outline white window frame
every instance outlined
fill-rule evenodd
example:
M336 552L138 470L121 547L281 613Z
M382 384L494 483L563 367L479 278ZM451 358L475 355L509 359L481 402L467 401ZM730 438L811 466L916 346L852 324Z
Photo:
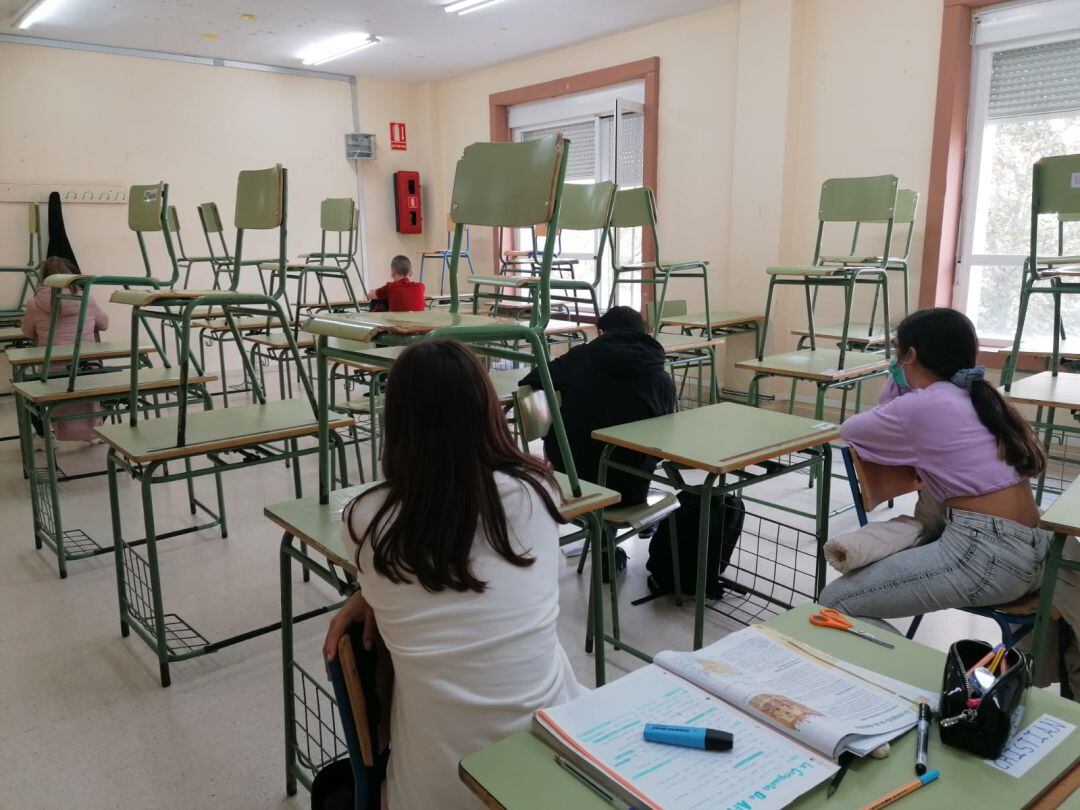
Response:
M973 252L980 178L987 169L985 164L990 155L982 149L987 122L993 57L996 52L1080 38L1080 28L1068 28L1050 33L1008 39L998 35L981 44L975 30L973 36L971 83L961 202L960 227L954 281L953 306L967 313L978 313L979 300L970 300L972 267L987 266L1017 266L1017 285L1027 254L989 254ZM1011 346L1011 340L987 338L981 342L987 345ZM1017 8L1038 5L1034 3L1017 3ZM1036 120L1037 117L1024 117L1016 120Z

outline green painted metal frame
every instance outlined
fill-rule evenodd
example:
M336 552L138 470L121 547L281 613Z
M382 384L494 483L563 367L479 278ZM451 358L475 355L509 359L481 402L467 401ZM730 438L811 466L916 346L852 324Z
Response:
M365 299L369 296L364 279L355 258L356 252L359 246L359 211L354 200L350 198L328 198L322 201L320 215L321 223L321 242L319 251L299 254L305 261L312 264L329 260L333 261L347 272L350 266L355 269ZM337 234L337 251L327 250L327 238L330 233ZM348 216L348 227L342 227L342 221L336 219L345 213L340 209L347 202L350 209ZM344 246L342 240L342 233L348 233L348 241Z
M1056 376L1059 372L1061 353L1060 342L1064 334L1061 310L1061 296L1069 294L1080 294L1080 273L1073 282L1049 274L1053 271L1065 267L1075 271L1080 263L1080 257L1063 257L1063 222L1080 213L1080 187L1073 186L1073 178L1080 175L1080 154L1043 157L1033 165L1029 252L1024 264L1017 325L1012 350L1002 369L1001 382L1007 392L1010 388L1019 363L1023 332L1031 296L1037 294L1053 296L1052 352L1049 361L1049 370ZM1039 218L1040 214L1058 214L1059 257L1038 256ZM1049 286L1037 286L1043 282L1049 282Z
M440 250L424 251L421 255L418 281L423 284L424 264L429 259L439 258L441 267L439 291L440 296L444 294L446 276L449 269L449 262L452 252L453 227L447 230L446 248ZM464 232L464 244L459 255L467 261L470 276L475 275L475 270L471 258L471 240L469 227L466 226Z

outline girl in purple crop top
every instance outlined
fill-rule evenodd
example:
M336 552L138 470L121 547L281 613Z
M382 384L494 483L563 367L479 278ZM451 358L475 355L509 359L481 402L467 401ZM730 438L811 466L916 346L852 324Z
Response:
M984 378L985 368L975 365L978 342L971 320L953 309L941 308L913 312L896 328L897 352L878 406L843 422L841 436L864 459L882 464L914 467L924 482L924 494L941 503L999 492L1039 474L1046 464L1043 450L1030 426ZM854 571L827 585L818 601L852 615L880 619L913 616L940 609L1007 604L1039 588L1050 533L1005 518L948 507L940 535L919 546L892 555Z

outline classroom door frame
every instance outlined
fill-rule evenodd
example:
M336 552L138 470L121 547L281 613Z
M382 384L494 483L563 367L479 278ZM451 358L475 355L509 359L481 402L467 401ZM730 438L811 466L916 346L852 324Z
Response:
M650 57L644 59L555 79L535 84L489 94L490 137L492 142L508 142L512 139L509 123L509 108L515 105L560 97L641 80L644 85L644 138L643 183L657 195L658 138L658 120L660 77L660 57ZM492 238L493 268L499 268L503 246L498 238ZM655 261L651 240L642 240L642 261ZM651 299L652 285L644 285L643 304Z

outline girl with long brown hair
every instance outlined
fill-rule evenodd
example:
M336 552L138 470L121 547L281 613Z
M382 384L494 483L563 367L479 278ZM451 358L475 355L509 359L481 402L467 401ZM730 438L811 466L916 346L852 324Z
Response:
M395 674L387 796L391 810L419 807L475 808L476 799L456 778L460 758L516 731L528 728L534 710L568 701L582 692L555 631L558 608L558 489L548 464L517 449L484 367L474 353L457 341L431 340L411 346L394 364L385 396L384 481L355 499L343 512L343 535L356 556L359 590L335 616L326 638L323 655L333 659L338 639L351 622L364 622L366 643L374 639L376 626L391 655Z

